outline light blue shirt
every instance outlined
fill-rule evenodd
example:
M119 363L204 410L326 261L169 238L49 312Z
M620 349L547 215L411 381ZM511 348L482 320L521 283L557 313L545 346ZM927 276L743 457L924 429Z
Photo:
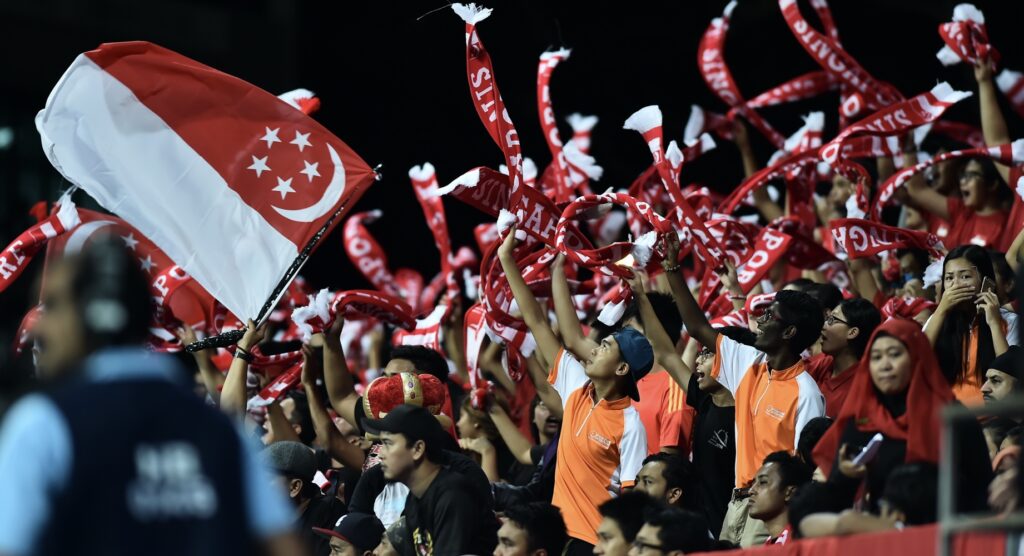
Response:
M62 414L48 397L31 393L18 401L9 411L0 428L0 553L18 555L30 553L42 529L48 522L55 494L65 486L71 471L73 455L70 431ZM238 440L242 446L242 467L239 471L242 478L248 522L252 531L260 538L267 538L290 531L294 520L293 512L283 494L273 487L273 475L257 459L258 448L239 434ZM135 349L106 350L89 358L83 371L87 381L104 382L143 378L172 380L182 372L172 358Z

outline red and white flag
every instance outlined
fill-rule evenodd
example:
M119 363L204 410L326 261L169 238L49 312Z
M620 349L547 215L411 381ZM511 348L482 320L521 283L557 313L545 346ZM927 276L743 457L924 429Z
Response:
M373 170L339 139L307 115L262 89L161 47L145 42L105 43L96 50L79 55L55 87L36 120L45 153L58 172L144 234L233 313L242 318L256 317L285 273L315 233L338 211L350 208L374 179Z

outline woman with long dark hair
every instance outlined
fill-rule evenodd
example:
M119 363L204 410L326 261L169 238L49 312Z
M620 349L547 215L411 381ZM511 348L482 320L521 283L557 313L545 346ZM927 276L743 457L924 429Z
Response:
M985 249L974 245L964 245L950 251L943 263L939 304L931 318L925 324L924 331L938 356L938 364L960 402L970 405L983 403L980 387L984 382L984 374L992 360L1006 351L1010 344L1018 343L1015 314L1001 310L996 288L997 282L991 259Z

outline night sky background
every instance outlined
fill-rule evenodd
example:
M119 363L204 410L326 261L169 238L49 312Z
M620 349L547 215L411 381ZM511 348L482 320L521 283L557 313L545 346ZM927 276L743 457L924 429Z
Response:
M10 128L14 140L0 149L0 243L5 245L34 222L26 211L38 200L54 201L66 186L42 154L32 119L74 56L107 41L149 40L243 79L276 94L302 86L318 93L323 105L315 117L372 165L383 164L384 180L373 185L354 210L384 209L384 217L370 228L387 251L392 268L415 267L429 280L439 269L437 254L406 174L411 165L432 161L442 185L477 164L498 167L503 155L485 132L470 102L466 79L463 23L442 0L350 2L271 0L92 0L0 1L0 128ZM543 169L550 159L538 120L536 98L536 64L540 52L560 47L572 48L572 57L557 68L552 81L552 98L565 141L572 133L563 117L572 112L599 115L591 152L606 171L596 190L625 187L650 164L650 155L637 133L620 129L623 121L637 108L658 103L665 116L666 139L680 139L692 103L724 113L725 109L702 81L696 65L697 45L711 19L721 14L726 0L625 2L491 1L484 3L495 12L477 27L494 61L497 80L525 152ZM936 26L950 19L955 1L832 0L831 7L844 47L878 78L892 83L909 97L945 79L960 90L976 90L969 66L942 67L933 54L943 45ZM741 0L733 16L724 54L742 93L747 99L787 79L818 68L792 36L774 0ZM0 294L0 378L13 372L10 346L20 319L38 298L35 288L42 266L40 255L12 288ZM343 253L340 225L311 258L303 273L314 287L360 288L369 286ZM1003 66L1024 71L1024 57L1015 2L978 1L987 18L990 38L1003 55ZM720 142L719 148L687 167L682 178L726 193L739 183L743 172L734 146ZM835 134L838 94L761 111L786 136L803 124L799 116L813 110L826 111L826 137ZM475 246L471 229L486 216L454 200L445 200L453 244ZM947 112L947 119L979 123L977 101L970 98ZM1015 138L1024 132L1022 123L1003 101L1003 109ZM755 149L763 163L773 149L752 131ZM818 23L808 3L801 2L802 13L813 24ZM84 193L78 193L77 204L92 207Z

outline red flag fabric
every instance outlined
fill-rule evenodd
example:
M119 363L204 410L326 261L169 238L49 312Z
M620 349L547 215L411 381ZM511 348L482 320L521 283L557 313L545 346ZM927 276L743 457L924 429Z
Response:
M997 75L995 79L997 86L1004 94L1018 115L1024 118L1024 74L1015 70L1004 69Z
M320 124L277 97L246 82L149 42L108 43L78 57L57 84L36 120L46 155L59 172L153 241L231 311L242 318L255 317L308 241L329 221L333 228L341 219L330 220L336 211L349 209L374 179L374 173L355 153Z
M971 4L962 3L955 6L953 13L953 21L940 24L938 28L939 33L945 44L936 54L937 59L947 66L963 61L973 65L985 60L994 66L999 62L1000 56L998 51L990 45L983 13Z

